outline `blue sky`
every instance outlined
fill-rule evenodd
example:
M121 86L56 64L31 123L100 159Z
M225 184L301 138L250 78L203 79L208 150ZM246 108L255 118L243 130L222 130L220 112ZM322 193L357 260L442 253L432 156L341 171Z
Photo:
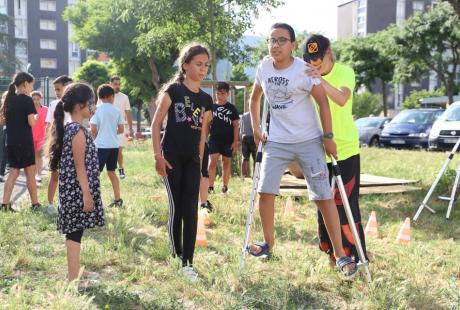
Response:
M297 33L305 30L309 32L320 32L332 39L337 38L337 5L348 1L344 0L285 0L285 5L275 9L270 12L262 12L259 17L254 23L254 28L245 33L248 34L266 36L269 28L274 22L286 22L292 25Z

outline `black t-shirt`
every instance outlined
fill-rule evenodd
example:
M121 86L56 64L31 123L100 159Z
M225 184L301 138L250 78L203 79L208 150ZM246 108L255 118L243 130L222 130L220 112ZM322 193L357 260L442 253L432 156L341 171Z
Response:
M190 91L185 85L176 83L169 86L166 91L169 95L172 102L168 112L168 119L162 143L163 150L167 152L178 152L184 154L198 154L202 123L205 111L211 111L213 102L212 97L200 89L198 93Z
M8 104L6 115L7 139L7 145L33 145L32 129L28 122L28 115L37 113L33 102L31 97L23 94L13 96Z
M213 118L210 131L210 139L219 142L227 144L233 143L233 127L232 122L239 119L239 115L237 110L235 106L228 102L223 105L214 104L212 109L213 111Z

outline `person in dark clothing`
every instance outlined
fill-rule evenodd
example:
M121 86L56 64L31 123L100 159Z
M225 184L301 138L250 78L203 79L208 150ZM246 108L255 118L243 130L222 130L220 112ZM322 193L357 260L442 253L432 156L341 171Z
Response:
M0 119L0 182L4 182L5 180L5 174L7 162L6 138L6 128L4 120ZM3 103L5 99L8 92L7 91L2 94L1 102L0 106L4 104Z
M200 88L200 83L207 76L210 58L207 48L199 44L191 44L183 48L178 59L179 71L171 81L163 86L158 98L156 110L151 127L156 172L163 177L169 200L169 214L168 229L170 237L172 255L179 258L183 275L191 282L197 281L198 276L193 267L193 260L197 230L198 208L198 197L201 177L200 166L204 151L204 145L211 118L212 98ZM160 133L163 121L167 114L168 118L163 138L160 143Z
M257 150L257 146L255 145L252 126L249 112L245 112L241 118L240 125L241 146L242 150L242 159L241 170L244 177L251 177L249 161L251 156L253 160L253 164L255 164Z
M36 122L36 110L32 99L29 95L33 89L34 80L33 76L25 72L20 72L14 76L13 81L10 83L7 94L0 110L0 115L9 130L6 139L10 170L4 189L3 201L1 207L2 210L7 210L14 211L10 201L15 182L19 175L20 169L24 169L27 181L28 190L31 198L33 211L39 209L41 205L38 202L37 191L35 179L36 168L35 165L35 156L32 129Z
M228 189L228 185L231 173L231 163L232 153L237 151L238 147L239 125L239 115L235 106L227 101L230 91L229 83L219 82L217 86L217 104L213 104L213 117L210 129L209 148L210 159L208 168L209 172L209 192L214 192L214 183L216 175L216 169L218 160L221 154L222 155L223 161L223 173L222 177L223 181L222 192L224 195Z

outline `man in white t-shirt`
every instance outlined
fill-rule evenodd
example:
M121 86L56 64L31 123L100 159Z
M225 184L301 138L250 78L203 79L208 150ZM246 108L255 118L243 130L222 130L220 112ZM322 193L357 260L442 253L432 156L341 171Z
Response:
M120 77L116 76L112 76L110 82L110 83L115 92L114 106L120 110L125 128L128 124L128 128L125 129L125 133L118 135L119 142L118 163L118 167L120 179L125 179L124 162L123 153L123 149L126 145L127 141L127 137L133 135L133 131L131 109L130 104L128 96L120 91L121 85Z
M54 121L54 112L57 104L60 100L64 93L65 88L68 84L72 83L72 79L65 75L63 75L58 77L53 81L53 85L55 93L57 99L51 102L49 106L45 121L47 124L46 131L49 133L50 130ZM56 213L53 203L58 184L58 180L59 172L51 170L51 175L50 180L48 186L48 204L47 211L50 216ZM64 121L65 124L71 121L70 114L66 111Z

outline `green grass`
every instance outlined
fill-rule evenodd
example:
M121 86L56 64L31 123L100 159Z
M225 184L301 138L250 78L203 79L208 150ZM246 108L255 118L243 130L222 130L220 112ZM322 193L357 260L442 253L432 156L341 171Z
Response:
M450 221L444 219L448 203L435 201L430 205L439 212L433 215L425 211L412 229L413 242L406 246L395 244L395 238L405 217L412 217L431 183L446 157L445 153L364 149L362 153L362 172L393 177L421 180L422 191L412 193L362 196L361 205L364 223L372 210L376 211L379 224L379 237L367 240L374 282L369 288L361 276L353 282L342 282L336 270L329 267L326 256L317 249L315 208L305 199L295 200L296 218L288 219L282 217L283 198L277 198L275 258L268 262L261 262L248 257L244 274L238 274L238 263L250 190L250 180L231 179L229 196L213 195L209 198L216 207L212 215L213 225L207 229L208 248L196 248L195 265L201 277L201 283L190 285L178 274L176 262L170 258L166 227L168 210L165 190L155 172L149 144L128 148L125 154L127 178L122 183L122 194L126 207L120 210L106 209L107 225L102 228L85 232L83 239L82 263L87 270L96 271L102 274L101 286L94 290L80 293L74 285L66 284L66 264L64 237L55 230L55 220L46 215L24 211L18 214L0 213L0 309L339 309L458 309L460 305L460 245L460 212L456 205ZM104 202L107 206L111 199L111 190L105 174L102 178ZM256 213L251 239L261 240L262 236L259 218ZM443 180L442 190L448 190L449 180ZM45 190L41 189L41 200L45 201ZM458 159L450 165L454 170ZM216 185L220 188L220 179Z

